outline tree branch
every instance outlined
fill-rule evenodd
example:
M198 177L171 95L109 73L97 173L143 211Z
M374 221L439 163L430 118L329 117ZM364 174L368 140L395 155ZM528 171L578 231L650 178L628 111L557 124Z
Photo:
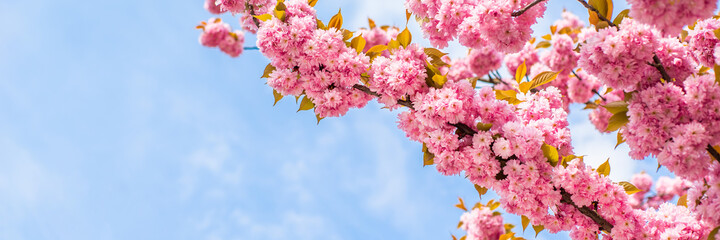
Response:
M719 153L709 144L708 144L706 149L710 154L713 158L719 162L720 162L720 153Z
M587 9L595 12L600 20L605 21L607 22L609 26L615 27L618 28L618 26L608 19L596 9L585 1L586 0L576 0L579 2Z
M525 12L530 9L534 6L546 0L536 0L534 1L523 8L519 10L512 13L511 16L516 17L520 16L521 15Z
M600 228L602 230L609 232L613 229L613 225L606 220L595 211L587 206L579 207L572 201L571 194L565 191L566 190L562 188L560 189L562 198L560 202L571 205L584 215L585 215L592 219Z
M259 48L255 46L251 47L244 47L243 50L259 50Z
M653 59L654 62L652 63L647 63L651 66L655 67L661 74L662 78L666 81L672 81L672 79L666 71L666 70L663 65L657 54L654 54Z
M603 101L607 101L596 89L592 89L592 92L602 99ZM575 77L579 79L580 81L584 81L583 80L574 70L571 70L571 71Z
M256 14L253 6L248 3L250 2L246 1L245 2L246 11L248 8L250 11L250 16L255 24L258 28L259 30L260 26L260 23L258 19L254 17Z

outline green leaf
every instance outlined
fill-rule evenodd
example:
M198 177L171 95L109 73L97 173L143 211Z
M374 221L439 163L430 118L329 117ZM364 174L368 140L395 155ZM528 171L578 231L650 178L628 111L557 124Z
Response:
M387 48L393 50L399 48L400 44L397 40L393 39L391 40L390 40L387 46L389 47Z
M542 41L537 44L536 49L544 48L548 48L552 46L552 44L550 42L546 41Z
M329 20L327 28L332 28L341 29L343 23L343 19L341 14L341 10L338 10L340 11Z
M629 11L629 9L624 9L626 10L621 11L612 22L616 25L620 25L624 18L628 17Z
M559 160L559 155L557 149L554 147L545 143L544 142L541 148L543 152L543 155L547 158L549 163L554 167L558 165L557 164Z
M533 229L535 230L536 234L535 238L536 237L538 236L540 232L544 230L544 226L543 225L539 225L537 226L533 225Z
M614 101L616 102L612 102L605 105L603 107L609 111L610 113L615 114L628 111L628 103L624 101Z
M521 221L523 232L524 232L530 222L529 218L527 216L523 215L521 217Z
M431 57L435 57L439 58L444 56L448 54L446 53L444 53L437 49L433 48L425 48L424 50L425 54Z
M487 131L491 129L493 125L494 124L488 123L484 123L479 122L476 126L479 131Z
M607 176L609 175L611 170L609 162L609 157L605 162L598 167L597 172L602 175Z
M720 230L720 226L719 226L715 228L709 233L707 240L716 240L715 236L717 235Z
M265 69L262 76L260 77L263 78L268 78L271 73L275 70L277 69L273 66L274 65L268 64L265 68Z
M315 105L314 104L311 99L306 96L301 100L300 107L299 106L298 112L301 111L309 110L314 108Z
M366 40L362 37L362 33L361 35L354 38L353 39L350 46L356 50L358 52L356 53L361 53L364 49L366 44Z
M401 45L406 48L411 43L412 39L411 33L409 31L407 27L402 31L402 32L397 35L397 39L400 44Z
M278 92L274 89L273 88L274 102L273 106L275 106L283 97L283 95Z
M625 142L625 140L621 132L619 131L618 130L617 139L617 143L615 147L615 149L621 144Z
M606 131L611 132L615 131L622 127L629 122L629 119L627 115L627 111L623 111L615 114L609 119L608 125Z
M715 29L713 32L716 38L719 39L720 39L720 29Z
M440 75L434 75L432 79L435 84L436 84L442 88L442 87L447 81L447 77Z
M272 15L268 14L264 14L260 15L252 16L259 20L264 21L270 20L272 17Z
M533 89L550 82L557 78L557 77L560 72L545 71L535 76L531 82L532 82L530 89Z
M687 208L687 194L682 195L684 196L679 197L677 204L677 206L683 206Z
M628 195L632 195L633 194L642 191L637 188L637 187L630 183L625 181L617 183L622 186L624 186L623 187L625 191Z
M423 156L423 167L426 166L433 165L434 163L434 154L430 153L428 149L427 148L426 144L423 144L422 148Z
M488 189L475 184L474 186L480 197L481 199L483 195L487 193Z
M525 60L521 65L517 68L515 76L515 80L516 80L518 84L520 83L527 73L527 68Z
M464 202L462 198L458 197L459 201L459 203L454 206L465 211L467 211L467 207L466 209Z

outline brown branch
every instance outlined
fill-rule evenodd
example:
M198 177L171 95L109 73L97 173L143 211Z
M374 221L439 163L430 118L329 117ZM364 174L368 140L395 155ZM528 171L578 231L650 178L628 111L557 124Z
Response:
M600 20L605 21L607 22L609 26L615 27L618 28L618 26L608 19L596 9L585 1L586 0L576 0L579 2L587 9L595 12Z
M602 99L603 101L607 101L606 98L603 97L596 89L592 89L592 92ZM573 70L570 71L574 74L574 76L577 78L581 81L583 81L583 79Z
M713 158L719 162L720 162L720 153L719 153L709 144L708 144L706 149Z
M566 190L562 188L560 189L562 198L560 202L571 205L584 215L588 216L592 220L601 228L599 229L604 231L611 232L613 225L602 217L598 213L587 206L579 207L572 201L571 194L565 191Z
M258 19L254 17L256 14L253 6L250 5L248 1L245 1L245 6L247 11L248 8L250 11L250 16L253 20L253 21L258 28L259 30L260 26L260 23Z
M653 59L654 62L652 63L647 63L651 66L655 67L661 74L662 78L666 81L672 81L672 79L666 71L660 59L657 55L658 54L654 54Z
M520 16L521 15L528 10L534 6L546 0L536 0L534 1L523 8L519 10L512 13L511 16L516 17Z

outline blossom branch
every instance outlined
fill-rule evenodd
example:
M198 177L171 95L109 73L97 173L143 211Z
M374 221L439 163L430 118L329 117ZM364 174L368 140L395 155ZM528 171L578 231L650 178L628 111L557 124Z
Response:
M602 230L609 232L612 230L613 226L611 223L606 220L595 211L591 209L587 206L580 207L575 204L572 200L572 195L561 188L560 188L562 199L561 197L561 202L571 205L584 215L590 217L600 228Z
M259 50L259 48L255 46L251 47L244 47L243 50Z
M607 101L606 98L601 95L596 89L592 89L592 92L602 99L603 101ZM579 79L580 81L584 81L583 80L574 70L571 70L571 71L575 77Z
M618 26L608 19L595 8L589 4L584 0L578 0L583 6L589 10L594 11L597 15L600 20L607 22L609 26L615 27L618 28Z
M534 1L523 8L519 10L512 13L511 16L516 17L520 16L521 15L525 12L530 9L534 6L546 0L536 0Z
M654 67L661 73L662 77L665 81L671 81L672 79L666 71L666 70L663 65L657 54L654 54L653 59L654 62L652 63L648 63L649 65Z
M246 1L245 0L245 5L246 9L249 9L251 17L253 21L258 28L259 30L260 24L260 23L258 19L256 18L255 17L256 14L253 6L248 3L250 2Z

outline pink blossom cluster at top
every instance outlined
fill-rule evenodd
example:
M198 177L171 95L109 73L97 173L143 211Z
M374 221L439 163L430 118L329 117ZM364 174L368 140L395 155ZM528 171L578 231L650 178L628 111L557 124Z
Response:
M712 16L717 7L717 0L627 0L631 6L630 11L630 16L641 22L654 25L666 35L679 35L684 25L690 24L699 19L704 19Z
M677 175L692 180L699 180L708 174L710 165L717 165L718 161L713 161L705 151L706 146L720 144L720 114L720 88L711 74L697 77L690 77L683 82L684 89L672 83L660 84L636 93L629 102L628 110L629 122L623 130L623 135L631 149L630 156L635 159L641 159L650 154L658 156L659 163L667 167Z
M489 207L482 207L475 208L468 212L464 213L461 217L462 225L459 227L467 232L466 240L494 240L499 239L500 236L505 233L502 215L495 215Z
M208 47L218 47L223 52L232 57L237 57L243 52L244 37L244 33L238 30L232 31L229 25L216 18L210 18L207 23L202 23L205 25L200 25L203 31L200 36L199 40L202 45Z
M240 22L244 30L254 33L256 33L258 27L255 23L256 19L253 19L252 15L260 15L272 12L277 3L277 0L206 0L204 6L206 10L213 14L221 14L227 12L234 14L241 14L240 18ZM251 6L251 9L246 8Z
M530 26L537 22L537 18L542 16L546 8L544 1L517 17L511 17L512 12L527 6L533 0L507 1L477 0L429 0L425 1L413 0L407 0L405 4L406 8L418 17L425 36L435 46L441 48L446 47L448 42L457 38L462 45L472 48L479 48L483 46L488 46L500 52L518 52L533 32Z
M315 11L305 0L286 0L286 22L273 18L262 23L257 35L257 46L266 57L270 58L272 66L277 69L270 74L268 84L281 94L299 96L304 93L315 103L315 113L320 117L339 116L343 115L352 107L363 107L372 97L352 87L360 81L361 75L370 67L369 58L346 46L341 32L333 27L327 30L317 29Z
M378 101L385 104L388 108L393 109L399 107L397 101L402 98L409 99L409 96L413 96L418 92L427 88L425 81L427 75L425 71L425 62L427 58L422 48L417 44L411 44L406 48L402 47L393 51L391 57L380 56L374 59L370 72L370 79L368 83L370 89L380 94L381 96Z
M518 67L525 63L528 67L533 65L539 61L539 57L538 52L533 44L529 43L525 43L524 47L518 52L505 55L504 60L506 66L512 76L514 76Z
M375 27L370 29L362 29L358 30L358 34L363 36L366 41L366 45L363 51L365 52L374 46L381 45L386 45L393 39L397 38L399 31L398 27L389 27L385 28L381 27ZM387 51L382 53L387 54Z
M715 51L718 46L720 46L720 42L714 34L713 31L720 28L720 20L712 18L709 18L698 22L692 30L689 30L688 35L686 39L695 59L701 64L708 67L713 67L717 62L715 57L716 53Z
M630 182L641 191L630 196L629 203L633 208L638 209L659 208L661 204L668 202L675 198L686 194L692 183L679 177L671 178L662 175L658 180L655 186L655 190L654 194L649 194L653 183L652 177L648 174L643 172L633 175Z
M564 74L568 74L571 70L576 68L579 54L574 51L575 45L572 38L570 36L564 34L560 34L553 36L552 49L549 51L543 53L541 57L541 61L548 66L553 71L559 72L564 70Z
M456 80L465 79L473 77L482 77L486 75L491 71L500 68L502 64L502 54L486 47L475 49L471 49L466 57L455 59L451 62L452 67L449 68L448 77L449 79Z

